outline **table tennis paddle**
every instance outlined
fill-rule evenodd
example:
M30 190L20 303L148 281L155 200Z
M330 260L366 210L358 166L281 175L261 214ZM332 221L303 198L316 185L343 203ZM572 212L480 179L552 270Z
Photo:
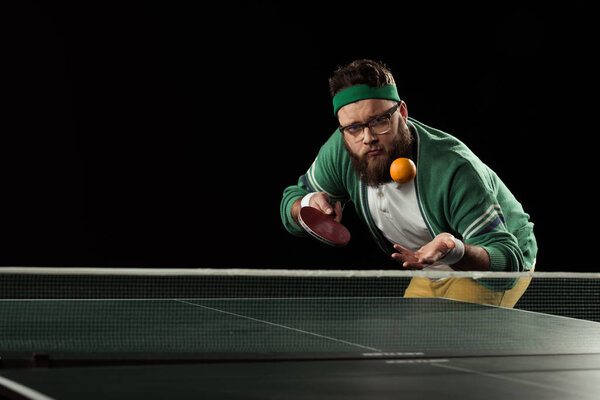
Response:
M300 224L310 235L324 243L329 245L339 247L344 246L351 240L351 235L347 228L340 223L335 221L333 217L325 214L316 208L310 207L302 207L298 217Z

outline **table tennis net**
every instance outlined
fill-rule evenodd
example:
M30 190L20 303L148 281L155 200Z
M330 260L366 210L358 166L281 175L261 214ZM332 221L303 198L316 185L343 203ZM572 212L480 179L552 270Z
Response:
M59 352L127 354L160 353L179 354L268 353L279 354L360 351L364 353L401 352L419 352L452 348L465 351L530 352L532 346L547 350L548 342L523 342L532 326L538 331L548 331L557 351L581 352L600 348L600 274L568 273L480 273L468 272L284 270L222 269L134 269L14 268L0 267L0 352ZM425 279L440 285L452 278L459 287L465 281L464 291L482 285L498 290L509 288L520 279L530 280L528 288L512 310L469 301L432 298L405 298L405 291L413 279ZM562 339L570 334L568 347Z

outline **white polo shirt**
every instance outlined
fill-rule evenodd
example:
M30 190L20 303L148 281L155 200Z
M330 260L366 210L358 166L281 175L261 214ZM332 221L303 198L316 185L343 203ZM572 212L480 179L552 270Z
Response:
M367 191L369 208L373 221L387 239L394 244L398 244L412 251L416 251L433 239L428 230L419 207L414 180L403 185L393 181L377 187L368 186ZM425 269L444 270L453 270L448 265L441 263L436 263Z

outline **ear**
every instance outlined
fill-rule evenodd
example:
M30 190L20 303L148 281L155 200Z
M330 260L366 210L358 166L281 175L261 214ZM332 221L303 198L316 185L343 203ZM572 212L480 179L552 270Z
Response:
M398 109L400 114L402 117L405 123L406 123L408 115L406 103L403 101L401 101Z

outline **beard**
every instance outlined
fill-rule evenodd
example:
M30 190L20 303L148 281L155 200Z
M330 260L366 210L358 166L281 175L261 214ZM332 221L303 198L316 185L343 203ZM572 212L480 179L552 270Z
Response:
M398 130L393 139L391 146L380 155L375 157L359 156L352 151L344 139L344 145L351 158L352 164L360 179L367 185L376 187L383 184L389 183L392 179L390 175L390 165L396 158L403 157L410 157L411 153L413 139L406 125L399 125Z

